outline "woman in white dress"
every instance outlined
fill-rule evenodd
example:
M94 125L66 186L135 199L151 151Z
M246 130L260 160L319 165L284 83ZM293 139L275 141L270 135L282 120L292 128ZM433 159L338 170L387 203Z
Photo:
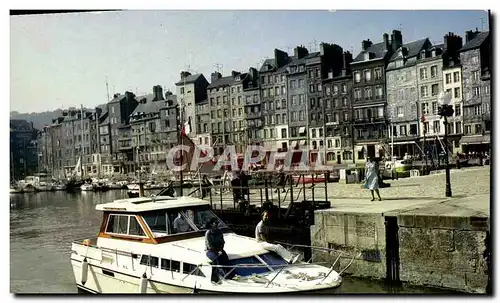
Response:
M364 186L365 188L370 189L372 197L371 201L375 201L374 190L378 196L378 200L381 201L381 199L379 191L379 180L377 164L370 156L367 160L366 167L365 183Z

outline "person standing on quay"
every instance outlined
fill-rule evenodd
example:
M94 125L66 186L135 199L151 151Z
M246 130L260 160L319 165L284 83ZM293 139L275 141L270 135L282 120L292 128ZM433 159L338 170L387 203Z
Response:
M378 197L379 201L381 201L381 199L379 191L379 180L377 164L373 159L373 158L370 157L367 159L366 168L365 182L364 187L371 190L372 200L373 202L375 199L374 195L374 191L376 192Z

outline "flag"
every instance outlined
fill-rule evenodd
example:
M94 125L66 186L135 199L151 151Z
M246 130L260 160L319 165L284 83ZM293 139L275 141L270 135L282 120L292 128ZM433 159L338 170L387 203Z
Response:
M181 135L183 136L187 136L191 131L191 122L189 117L189 120L185 123L184 124L184 125L181 131Z

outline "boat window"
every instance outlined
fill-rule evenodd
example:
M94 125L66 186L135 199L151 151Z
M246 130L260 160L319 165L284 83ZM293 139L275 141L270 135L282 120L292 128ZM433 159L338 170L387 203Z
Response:
M183 262L183 273L188 274L195 275L203 277L205 277L205 276L200 269L201 268L197 268L197 266L193 264Z
M184 215L192 222L193 222L197 229L200 230L205 230L210 228L209 223L212 218L217 218L217 217L208 207L204 207L202 208L198 208L190 209L183 211ZM219 228L227 228L226 224L219 219Z
M116 234L127 235L142 237L146 237L145 233L137 220L135 216L127 215L109 215L108 221L106 229L106 233Z
M129 232L130 235L141 236L145 236L144 232L142 228L136 218L137 217L131 216L130 215Z
M166 211L164 210L162 211L154 211L145 213L142 215L145 221L153 233L157 232L162 233L168 233L166 215Z
M236 267L234 272L238 275L241 276L247 276L255 274L259 274L269 272L269 268L255 257L253 256L251 257L242 258L238 259L230 260L230 265L242 265L249 264L262 265L262 267L246 267L248 268L240 267Z
M161 262L161 269L174 271L175 272L179 272L180 270L180 262L178 261L166 259L162 259Z
M158 257L151 256L147 255L142 255L142 257L140 263L141 265L145 265L154 267L158 268L158 264L159 260Z
M265 262L265 263L269 265L274 269L280 268L281 266L279 265L286 265L289 263L288 262L275 252L271 252L264 254L258 256Z
M128 216L122 215L110 215L109 218L107 227L106 232L110 233L121 234L127 234L128 224Z

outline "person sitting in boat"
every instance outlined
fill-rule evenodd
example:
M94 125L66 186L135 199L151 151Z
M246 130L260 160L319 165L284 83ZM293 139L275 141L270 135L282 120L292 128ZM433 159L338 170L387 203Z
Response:
M206 255L211 261L211 265L229 265L229 259L224 249L225 242L224 239L223 234L218 227L218 222L217 218L213 218L209 221L210 227L206 232L205 237ZM213 268L211 280L214 282L218 282L219 280L218 271L223 277L225 274L224 268Z
M191 230L190 226L186 219L180 214L182 213L178 213L178 216L174 219L173 226L174 232L177 233L187 232Z
M269 214L266 210L262 215L262 219L257 225L255 229L255 239L266 249L274 252L281 256L286 261L291 264L295 263L298 259L299 255L295 256L295 257L282 246L279 244L273 244L268 242L269 236L269 228L268 224L269 220Z

